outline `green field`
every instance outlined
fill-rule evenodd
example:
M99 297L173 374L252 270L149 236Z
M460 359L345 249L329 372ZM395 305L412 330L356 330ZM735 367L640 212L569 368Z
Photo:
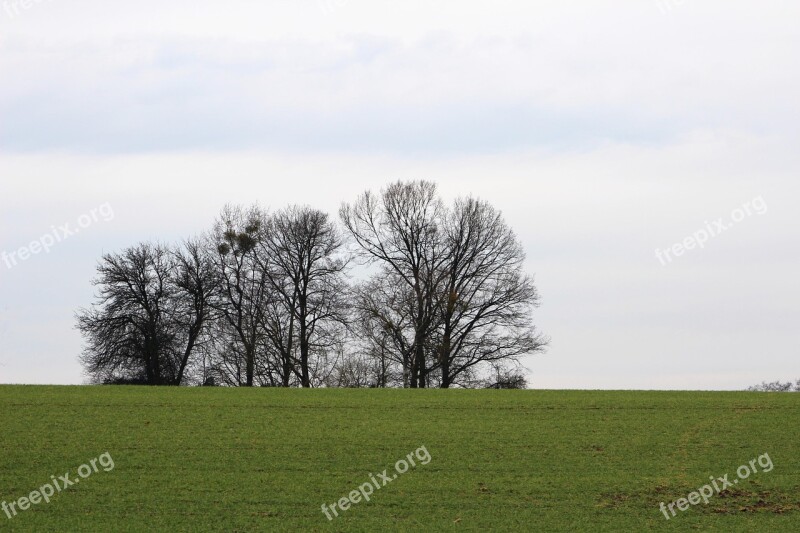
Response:
M0 511L0 531L377 531L382 530L479 531L638 531L643 530L800 531L800 394L645 392L228 389L216 388L52 387L0 386L0 501L13 502L67 472L75 480L78 467L108 451L115 468L90 474L86 479L11 519ZM371 479L424 445L431 460L412 469L329 522L322 512L322 503L332 504ZM736 478L736 468L768 452L774 469L758 473L667 521L658 506L683 498L716 477Z

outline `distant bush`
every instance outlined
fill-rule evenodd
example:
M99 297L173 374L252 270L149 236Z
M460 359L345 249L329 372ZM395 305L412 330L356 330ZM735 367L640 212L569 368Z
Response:
M789 382L783 383L779 381L771 382L764 382L759 385L752 386L747 389L747 391L760 392L800 392L800 379L795 383Z
M483 388L490 389L528 389L528 383L524 373L518 368L509 368L503 365L495 365L495 378L484 382Z
M521 374L516 374L505 377L494 383L487 385L486 388L497 389L528 389L527 379Z
M119 377L109 378L103 381L103 384L108 385L148 385L150 384L145 377L135 377L131 378Z

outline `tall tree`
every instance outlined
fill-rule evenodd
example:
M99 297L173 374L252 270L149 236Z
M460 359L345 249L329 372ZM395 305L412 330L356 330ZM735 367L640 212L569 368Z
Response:
M181 341L185 336L185 322L181 320L180 303L182 292L173 275L174 254L164 246L144 243L118 254L105 254L98 267L98 275L93 284L98 288L97 300L92 308L79 311L77 316L78 328L88 342L81 358L89 375L98 382L134 382L155 385L180 385L183 380L182 369L193 351L189 348L181 349Z
M263 313L268 300L268 281L266 273L262 267L265 259L257 257L259 252L259 242L263 241L266 222L266 217L262 210L256 206L246 209L236 206L225 206L209 236L214 253L214 264L220 278L220 297L216 305L222 317L219 328L226 341L219 359L222 381L232 385L253 386L256 382L256 372L258 349L263 343Z
M477 365L502 361L516 361L520 356L542 351L548 340L537 333L532 322L532 310L538 306L539 296L532 278L523 272L525 254L521 244L500 213L487 202L472 198L458 199L447 213L442 228L444 260L441 264L443 275L442 292L437 300L440 323L438 355L441 378L441 387L446 388L456 382L459 375Z
M200 239L184 241L183 246L173 253L173 282L176 288L175 295L175 319L180 327L183 351L178 370L177 382L182 383L188 367L193 361L193 355L200 349L205 350L211 343L207 335L210 325L219 318L214 305L220 295L221 281L213 262L213 256ZM206 376L202 376L201 382L205 381Z
M346 262L339 252L342 246L342 240L336 227L324 212L308 207L293 206L285 209L270 217L265 238L260 244L264 249L263 258L268 258L269 263L262 266L267 273L271 288L277 295L288 317L288 327L282 327L277 333L274 344L291 356L296 341L299 352L299 376L302 387L311 387L310 357L313 351L332 347L336 334L336 325L345 322L345 301L343 297L346 291L343 275Z
M382 267L379 274L356 286L350 298L355 318L353 325L356 338L360 341L360 351L377 363L375 367L379 372L376 378L376 386L383 387L396 383L404 387L410 387L411 370L415 352L415 330L414 326L415 302L414 292L392 270ZM395 367L400 367L399 377L394 379Z
M413 295L412 323L414 332L413 353L410 363L410 386L424 388L428 383L428 367L426 359L426 346L434 329L436 318L436 298L440 283L442 252L439 230L443 206L437 195L436 184L427 181L395 182L376 196L367 190L353 205L344 204L340 210L340 216L345 226L360 248L360 255L370 262L378 262L396 275L399 281L409 288Z

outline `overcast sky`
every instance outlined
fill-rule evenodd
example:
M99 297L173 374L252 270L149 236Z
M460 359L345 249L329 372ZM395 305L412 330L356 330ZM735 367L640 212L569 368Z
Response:
M625 0L608 1L413 1L337 0L116 2L84 0L0 1L0 253L0 383L84 383L73 313L93 300L91 281L98 257L148 239L173 241L205 231L223 204L259 202L274 208L304 202L332 212L367 188L377 190L394 180L424 178L438 182L443 196L478 195L501 209L524 243L543 300L535 322L553 340L549 352L526 360L533 388L741 389L764 380L800 378L800 65L800 4L791 1Z

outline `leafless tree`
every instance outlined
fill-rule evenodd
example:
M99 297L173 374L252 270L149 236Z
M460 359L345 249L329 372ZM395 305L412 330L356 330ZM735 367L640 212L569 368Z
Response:
M186 369L192 360L198 340L202 334L208 318L208 305L213 287L207 284L208 271L200 256L192 257L192 250L198 251L194 244L187 244L185 252L175 252L164 246L144 243L117 254L105 254L98 267L98 275L93 284L98 288L97 300L91 308L80 310L77 316L78 328L85 337L87 344L81 359L88 373L94 381L162 385L179 385L184 382Z
M426 347L436 322L436 301L442 259L439 230L443 206L437 195L435 184L427 181L395 182L378 195L367 191L352 205L344 204L340 210L340 216L345 226L359 247L360 255L369 262L376 262L395 275L413 294L411 316L414 338L410 366L410 388L427 387L429 369L426 357Z
M800 379L796 383L788 382L784 383L780 381L770 382L762 382L761 384L749 387L745 390L752 392L800 392Z
M480 385L480 388L495 389L527 389L527 380L521 368L512 364L510 366L507 362L499 361L490 363L491 371Z
M549 340L537 333L532 321L532 312L538 306L539 298L532 278L523 272L525 255L521 244L500 214L487 202L471 198L459 199L449 208L444 207L432 182L395 183L377 196L367 191L352 205L343 205L340 215L367 262L379 264L379 272L355 291L354 306L362 325L359 337L369 345L374 357L385 338L391 341L389 354L410 376L404 376L404 385L412 387L439 386L447 388L453 385L468 386L495 361L516 362L521 356L542 351Z
M236 206L226 206L217 220L209 237L210 245L214 251L214 264L220 278L220 295L216 307L222 318L216 328L224 347L219 352L215 365L219 370L221 382L231 385L253 386L259 377L262 384L268 384L270 376L256 376L258 352L259 346L263 346L263 331L264 311L268 301L268 277L262 266L264 261L257 259L259 244L264 238L266 215L256 205L248 209Z
M404 387L410 387L411 370L415 352L414 303L414 292L391 270L383 266L377 275L353 288L351 300L354 315L353 328L358 345L355 351L372 359L377 364L373 367L377 372L375 380L377 387L386 387L394 384Z
M347 291L343 273L347 263L340 253L342 241L337 229L326 213L309 207L293 206L278 212L269 218L265 238L259 243L263 250L256 257L265 261L260 267L266 272L270 288L277 297L267 332L273 344L298 373L302 387L311 387L311 354L323 352L336 344L338 325L345 322L346 301L343 296ZM298 364L293 364L295 351L299 353Z
M296 317L288 310L282 297L269 286L269 292L263 303L262 312L259 319L259 326L262 330L262 343L264 356L260 361L264 367L263 372L270 377L270 385L288 387L299 381L299 377L295 341L296 337L295 330ZM266 279L270 280L269 274Z
M525 254L521 244L500 213L487 202L472 198L458 199L446 215L441 231L444 251L442 292L437 300L440 320L438 357L441 374L441 387L446 388L457 382L459 374L474 366L498 361L513 362L523 355L541 352L547 344L547 339L537 333L532 321L532 310L538 306L539 297L532 278L523 272Z
M325 382L326 387L341 388L375 388L380 386L376 380L375 360L362 354L350 354L346 357L343 357L337 361Z
M202 384L207 377L196 359L191 356L198 351L205 355L213 344L209 334L209 326L220 317L214 306L220 295L221 280L213 262L213 256L201 240L195 239L184 242L182 246L173 253L174 260L173 269L174 283L176 287L175 319L180 325L182 336L183 355L181 359L178 374L178 382L183 383L188 366L194 362L200 369L200 375L198 379Z

